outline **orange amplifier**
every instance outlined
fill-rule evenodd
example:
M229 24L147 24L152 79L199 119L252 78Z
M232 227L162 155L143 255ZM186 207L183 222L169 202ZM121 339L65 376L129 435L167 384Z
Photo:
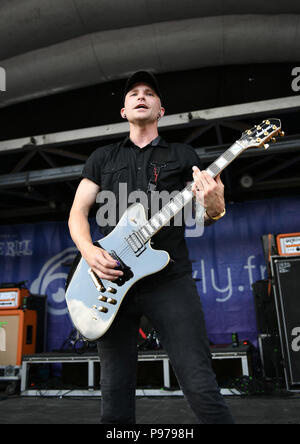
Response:
M37 312L32 310L2 310L0 313L0 366L20 366L22 362L22 355L33 354L36 352L37 317Z
M21 307L23 303L24 298L29 297L30 295L29 291L27 289L11 288L9 289L0 289L0 310L6 309L17 309Z
M281 234L276 236L276 239L278 251L279 255L289 256L300 255L300 233L290 233L288 234Z

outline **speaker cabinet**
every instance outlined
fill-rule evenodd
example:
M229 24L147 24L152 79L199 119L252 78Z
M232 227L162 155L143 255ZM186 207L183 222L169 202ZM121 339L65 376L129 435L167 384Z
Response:
M280 339L284 361L285 376L287 389L293 391L300 391L300 256L271 256L271 265L275 297L276 309L278 321Z
M37 314L34 310L0 310L0 366L20 366L22 362L22 356L28 354L34 354L36 349Z

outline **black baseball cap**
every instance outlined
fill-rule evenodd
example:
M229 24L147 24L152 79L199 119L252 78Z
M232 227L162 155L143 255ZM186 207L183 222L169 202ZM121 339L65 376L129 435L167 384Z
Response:
M157 80L153 74L151 72L147 71L137 71L129 77L127 81L125 86L123 98L125 99L126 94L132 89L133 85L137 84L138 83L145 83L151 86L156 93L160 98L162 101L162 97Z

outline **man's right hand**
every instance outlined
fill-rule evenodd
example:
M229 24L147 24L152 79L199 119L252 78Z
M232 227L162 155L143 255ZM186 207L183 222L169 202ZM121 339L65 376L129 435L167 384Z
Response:
M82 252L83 257L92 269L100 278L112 281L116 280L123 275L122 271L115 269L119 266L118 262L113 259L108 252L92 244L87 245Z
M114 281L124 274L122 271L115 269L120 265L106 251L94 245L93 244L90 232L90 226L88 221L88 217L90 209L94 204L100 189L100 187L92 181L85 178L79 184L70 213L69 221L69 225L71 236L77 247L88 264L92 269L100 278Z

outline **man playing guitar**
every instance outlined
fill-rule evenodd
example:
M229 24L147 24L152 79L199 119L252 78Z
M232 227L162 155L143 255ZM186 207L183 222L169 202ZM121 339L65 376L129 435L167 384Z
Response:
M152 248L167 251L171 258L169 265L158 273L146 277L133 286L123 302L112 326L99 340L98 345L101 367L101 381L102 403L101 422L105 424L134 424L137 357L137 342L140 320L143 315L147 317L157 332L164 349L167 353L184 394L200 423L233 423L232 417L220 393L211 365L210 350L202 307L192 275L192 269L184 236L185 226L172 223L159 231L152 239ZM153 177L158 191L172 191L181 189L194 179L193 191L196 199L201 200L206 211L201 221L208 225L225 215L224 187L219 175L214 179L205 171L201 171L200 161L193 148L183 143L168 143L158 134L158 121L166 113L161 102L162 98L156 78L150 72L140 71L131 76L127 81L124 94L124 106L121 110L122 117L128 121L130 126L129 137L120 143L114 143L98 149L89 158L84 168L83 178L78 187L69 218L70 233L82 256L99 278L114 282L124 275L119 262L106 251L93 244L88 218L91 207L95 204L98 194L105 190L112 191L116 197L116 212L120 206L119 183L126 183L128 194L139 190L149 197L149 206L152 207L149 186ZM153 153L158 150L165 156L161 170L153 170ZM100 227L102 234L107 235L114 227Z

